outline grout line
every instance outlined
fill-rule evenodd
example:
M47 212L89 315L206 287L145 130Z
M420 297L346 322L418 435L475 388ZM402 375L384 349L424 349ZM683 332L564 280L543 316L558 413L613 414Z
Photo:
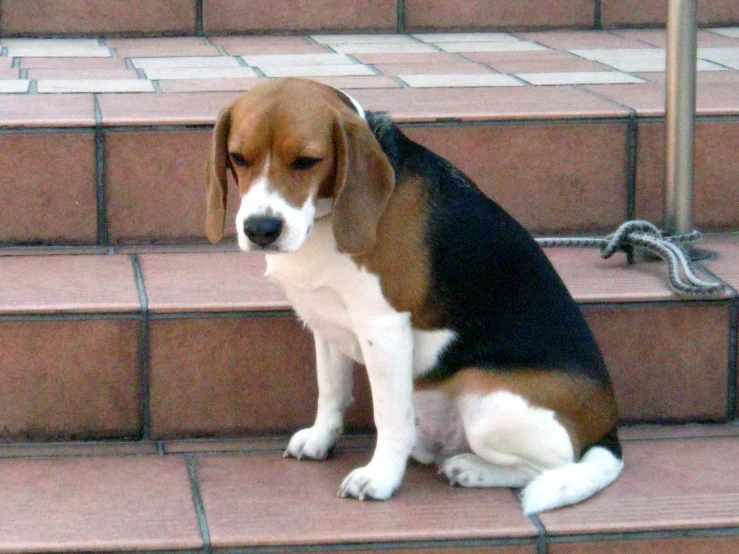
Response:
M188 454L185 457L189 475L191 480L191 487L194 505L196 511L200 529L201 537L203 541L203 552L211 552L212 548L209 528L197 473L197 467L194 459L192 455Z
M405 0L397 0L397 25L396 29L397 33L405 33L406 20L405 15Z
M717 281L722 283L736 295L733 299L729 311L728 365L727 410L727 420L732 421L737 420L737 403L739 399L739 358L738 350L739 346L739 291L730 285L709 269L701 262L695 264L704 272Z
M143 272L138 254L132 254L131 259L141 306L141 312L142 318L140 332L140 341L139 364L141 372L141 386L142 402L141 407L142 429L142 440L149 440L151 428L151 405L150 382L150 330L148 300Z
M594 0L594 19L593 26L594 30L603 30L602 21L602 0Z
M95 152L96 174L97 196L97 244L102 247L108 243L108 231L107 212L105 182L105 140L103 127L102 123L103 119L101 109L99 103L98 95L94 93L93 98L94 102L95 124Z
M163 456L167 454L164 445L163 441L156 441L156 449L158 454Z
M533 539L517 538L501 538L497 539L451 539L429 540L416 540L410 539L406 542L391 541L383 542L352 543L302 544L287 546L263 546L219 548L214 551L220 554L269 554L330 552L340 554L351 552L363 553L370 552L387 552L391 554L398 551L407 552L435 552L452 554L463 549L483 549L487 552L489 548L502 547L530 546L534 544Z
M204 0L196 0L196 11L195 32L196 36L200 37L204 36L204 27L203 23L204 9Z
M0 314L0 322L35 322L58 321L78 321L101 320L136 320L141 318L140 312L112 312L108 313L74 313L22 314Z
M634 112L630 115L627 127L627 191L626 222L635 219L636 205L636 188L638 151L637 147L638 143L638 127L636 113Z
M527 516L530 520L536 527L539 532L537 539L537 554L547 554L548 535L545 527L539 518L537 514L532 514Z

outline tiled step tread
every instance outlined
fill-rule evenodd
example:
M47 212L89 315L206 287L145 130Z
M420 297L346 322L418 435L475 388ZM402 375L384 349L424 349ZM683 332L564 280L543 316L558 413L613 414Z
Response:
M160 451L172 454L126 453L113 443L96 452L93 445L67 446L56 452L48 445L44 458L38 458L38 447L15 446L13 459L0 446L0 483L6 500L0 506L0 552L199 549L204 546L215 549L273 545L285 552L311 545L317 549L373 551L389 547L393 550L424 547L430 552L446 547L461 552L536 552L537 539L548 543L550 550L579 544L577 552L595 552L584 545L629 546L640 553L657 544L660 552L686 552L677 547L705 543L721 554L737 544L735 529L739 524L739 483L734 477L739 456L739 434L734 425L709 428L691 427L688 438L673 438L684 430L650 429L650 438L624 440L626 468L617 483L585 503L538 516L547 534L541 538L534 522L523 516L513 491L451 488L434 469L411 464L396 498L385 503L361 502L336 498L336 489L347 471L369 458L372 439L349 439L357 448L339 447L330 461L319 463L282 459L279 452L287 438L266 438L258 441L169 443ZM640 434L625 429L624 436Z
M141 297L145 295L149 313L183 313L289 309L289 305L279 289L264 277L264 257L257 253L242 254L227 246L219 248L200 247L176 249L167 253L167 249L142 248L142 253L109 255L95 249L86 250L90 255L61 254L53 249L50 255L14 255L24 251L8 250L6 255L0 255L0 291L0 314L101 313L133 312L141 310ZM678 301L686 299L670 291L666 280L667 270L664 264L656 261L628 265L622 253L603 261L595 248L548 248L547 253L576 300L581 303ZM739 234L710 235L700 247L718 252L715 258L704 262L707 268L737 289L739 268ZM137 285L137 264L140 268L141 283ZM26 253L44 251L29 249ZM134 248L122 252L135 252Z

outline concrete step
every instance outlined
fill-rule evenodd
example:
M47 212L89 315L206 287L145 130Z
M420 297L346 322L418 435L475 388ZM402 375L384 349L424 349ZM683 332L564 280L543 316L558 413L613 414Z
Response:
M347 472L370 458L372 437L347 437L327 462L299 462L281 457L286 437L231 441L179 441L67 445L63 444L0 446L0 485L4 500L0 505L0 552L282 552L363 552L499 554L586 553L680 554L688 552L735 553L739 547L739 481L735 478L739 460L739 428L735 425L640 427L622 429L625 469L614 485L580 505L525 518L512 489L467 489L450 487L434 468L411 464L397 496L386 502L359 502L336 497L336 489Z
M0 403L0 439L16 440L143 438L150 439L257 435L295 430L312 422L316 398L312 339L296 320L281 292L263 277L263 256L236 252L229 248L191 248L167 253L160 248L114 250L98 254L81 251L25 249L0 257L0 384L4 402ZM603 261L594 249L548 249L548 253L590 323L613 376L623 422L731 421L736 415L737 300L734 291L713 300L694 300L674 295L665 283L666 267L655 262L629 266L622 255ZM716 255L699 266L739 289L739 237L735 234L710 236L703 246ZM355 389L356 405L349 411L348 424L351 431L372 429L370 398L364 371L358 367Z
M532 5L511 3L504 0L467 0L461 4L455 0L287 0L169 0L162 2L142 0L4 0L0 23L0 34L4 36L123 36L194 35L255 32L384 32L430 30L524 30L554 28L589 29L658 26L666 25L667 0L549 0ZM739 23L739 7L730 0L722 0L698 5L698 21L701 26L727 26Z
M275 74L305 74L347 90L368 109L390 111L410 136L449 158L533 232L540 234L611 233L624 219L639 217L662 223L664 127L664 32L658 29L589 32L569 31L499 34L247 36L47 41L0 39L0 120L0 195L3 199L0 245L115 245L204 243L203 172L213 122L219 110L247 89ZM701 30L699 52L695 222L704 231L739 230L739 199L736 184L739 162L739 28ZM332 65L315 64L311 54L331 54ZM287 54L289 66L281 59L259 57L268 54Z

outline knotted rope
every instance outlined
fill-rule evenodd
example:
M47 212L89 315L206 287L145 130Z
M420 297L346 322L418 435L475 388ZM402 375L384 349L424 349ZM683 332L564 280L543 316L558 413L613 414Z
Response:
M608 258L618 251L626 252L631 263L631 255L634 248L645 250L667 262L669 271L669 283L672 290L677 293L688 296L711 296L721 294L726 288L724 284L700 279L693 270L692 262L681 246L701 240L701 234L697 231L682 235L666 236L652 223L640 219L623 223L616 232L604 238L589 237L540 238L536 241L543 247L599 247L602 258Z

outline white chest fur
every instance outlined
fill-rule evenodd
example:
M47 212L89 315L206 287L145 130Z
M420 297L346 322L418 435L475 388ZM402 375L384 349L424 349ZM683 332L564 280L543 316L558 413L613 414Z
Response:
M356 326L371 323L371 319L402 316L389 303L382 293L379 277L356 265L349 255L339 252L334 239L330 215L316 221L312 232L299 251L293 253L267 254L267 270L265 275L280 284L299 317L313 330L347 356L360 363L364 363L361 346L357 337ZM447 330L426 331L413 329L412 333L413 339L413 376L423 375L435 364L440 353L454 338L454 333ZM406 314L409 327L411 314Z

